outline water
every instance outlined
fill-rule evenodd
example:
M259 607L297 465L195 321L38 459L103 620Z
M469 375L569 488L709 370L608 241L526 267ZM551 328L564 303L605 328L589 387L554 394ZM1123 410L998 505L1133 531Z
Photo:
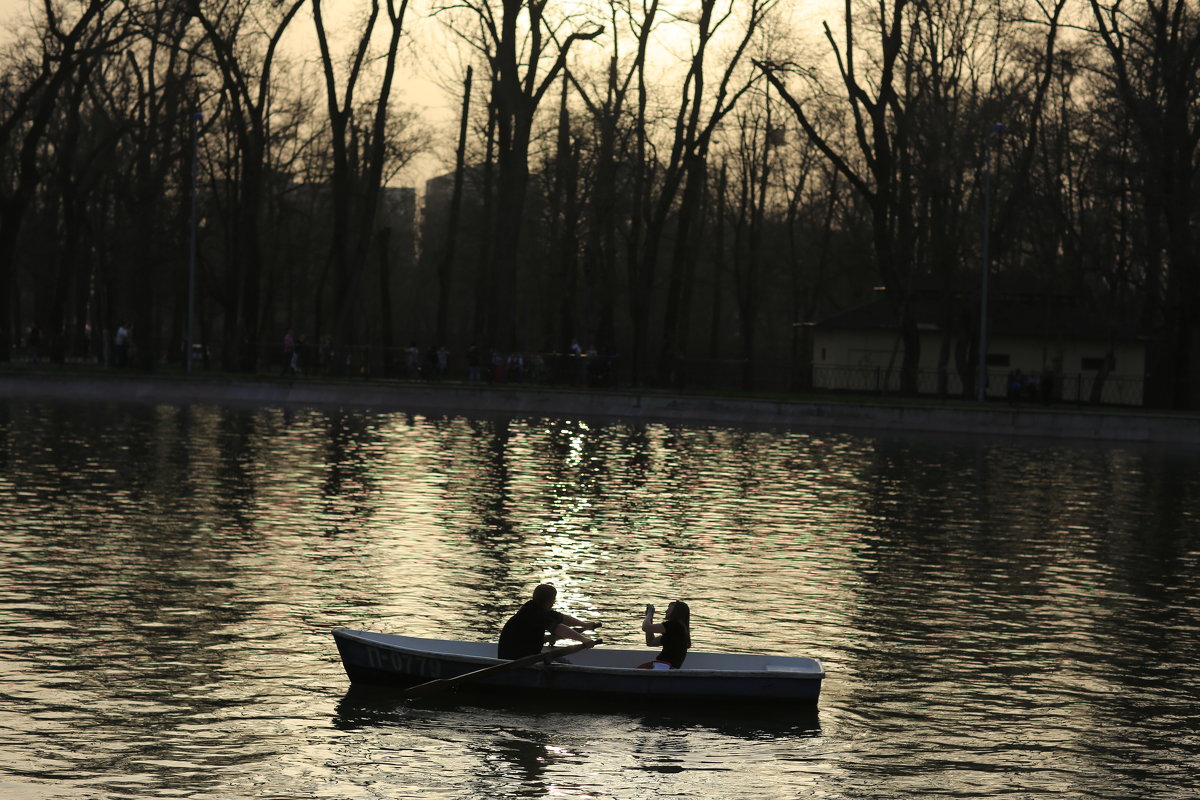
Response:
M446 419L348 411L1 402L0 418L0 798L890 798L1192 798L1200 773L1200 453L1179 449L546 419ZM606 642L638 648L643 604L685 599L692 605L695 649L809 655L822 659L828 674L818 711L615 708L442 699L406 704L388 692L350 690L328 631L337 625L441 638L492 639L506 615L542 580L559 586L559 609L602 622Z

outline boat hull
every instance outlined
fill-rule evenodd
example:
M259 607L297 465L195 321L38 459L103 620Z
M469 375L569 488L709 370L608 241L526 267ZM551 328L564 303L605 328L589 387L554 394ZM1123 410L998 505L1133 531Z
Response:
M569 694L574 697L644 701L817 702L824 673L819 661L807 658L727 655L692 652L681 670L636 670L636 665L652 658L655 651L597 649L578 652L565 663L541 663L529 668L498 672L460 685L475 692L548 695ZM333 632L345 671L353 684L407 687L437 679L448 679L504 662L494 657L495 645L429 639L338 629Z

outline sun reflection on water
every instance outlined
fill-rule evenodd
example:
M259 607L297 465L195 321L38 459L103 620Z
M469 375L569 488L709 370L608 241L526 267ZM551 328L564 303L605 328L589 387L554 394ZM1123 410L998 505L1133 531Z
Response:
M78 406L0 403L0 627L0 683L10 710L0 711L0 769L21 776L18 794L61 796L370 796L374 791L420 797L655 796L667 793L730 797L980 796L1002 772L1006 791L1037 799L1076 784L1112 794L1133 786L1169 800L1187 796L1168 787L1197 756L1193 687L1200 685L1199 466L1195 453L581 420L447 418L328 410ZM829 673L818 718L626 711L599 714L554 708L422 707L351 693L327 632L340 625L439 638L494 640L503 621L541 581L559 587L559 609L597 621L611 646L640 648L642 608L683 598L692 606L696 649L812 655ZM1132 740L1144 758L1123 759Z

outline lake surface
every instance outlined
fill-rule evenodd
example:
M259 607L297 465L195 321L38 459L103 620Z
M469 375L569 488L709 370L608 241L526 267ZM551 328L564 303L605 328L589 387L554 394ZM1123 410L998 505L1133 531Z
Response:
M0 797L9 798L802 798L1194 798L1200 774L1200 453L1186 449L554 419L433 417L371 412L0 401ZM814 656L828 673L816 711L575 707L451 698L407 704L387 692L350 690L328 631L341 626L432 637L493 640L502 622L540 581L559 586L559 609L600 621L608 645L639 648L642 609L681 598L692 604L694 649Z

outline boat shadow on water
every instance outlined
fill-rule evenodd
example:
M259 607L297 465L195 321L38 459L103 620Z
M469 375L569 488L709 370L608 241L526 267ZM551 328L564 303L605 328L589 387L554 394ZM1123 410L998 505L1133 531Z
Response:
M720 701L697 704L648 704L644 702L603 700L571 701L569 711L563 707L561 698L451 691L419 698L407 698L401 688L354 685L349 688L335 708L333 726L346 731L401 724L415 713L426 719L442 713L457 716L463 712L485 712L491 717L535 718L548 719L558 715L577 717L580 713L629 719L648 729L699 729L744 739L757 739L787 737L808 738L822 736L818 707L814 704L759 705Z

